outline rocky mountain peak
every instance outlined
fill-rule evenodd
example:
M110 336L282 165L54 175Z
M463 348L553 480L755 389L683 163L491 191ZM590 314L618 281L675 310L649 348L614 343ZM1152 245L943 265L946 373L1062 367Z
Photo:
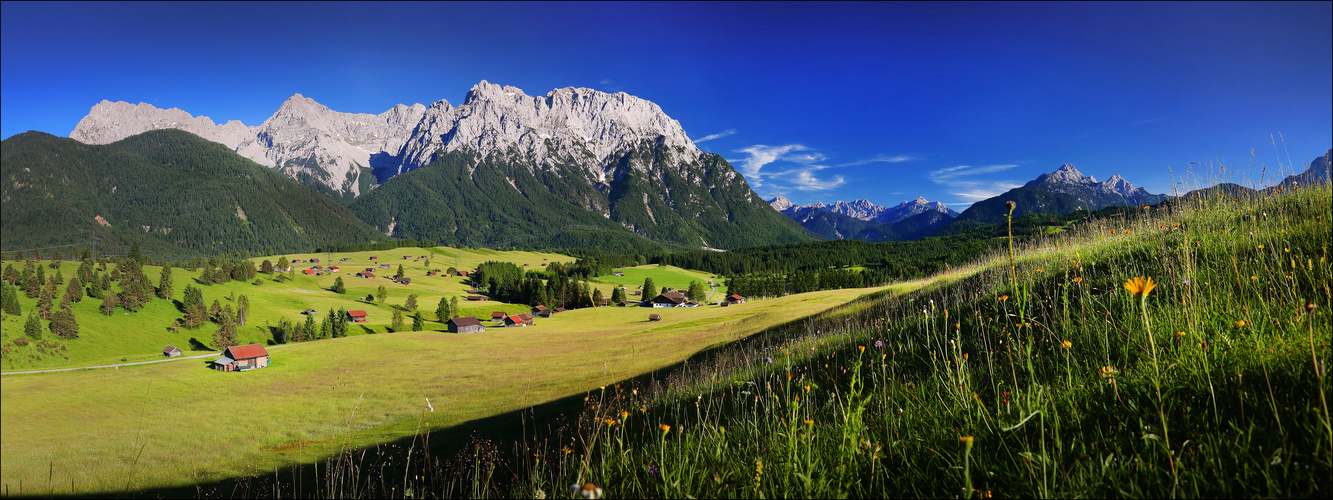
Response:
M469 90L463 104L456 108L444 99L427 106L400 104L378 115L337 112L300 93L293 94L262 124L248 127L236 120L220 126L207 117L194 117L180 109L161 110L149 104L100 102L79 124L70 137L89 144L105 144L154 129L177 128L225 145L251 160L280 170L292 177L309 179L343 196L359 196L364 186L377 183L363 177L372 171L379 182L427 164L439 153L460 150L487 156L496 155L521 161L539 169L561 164L579 165L601 183L618 166L620 157L647 145L664 148L665 154L654 162L673 164L694 162L703 154L686 135L679 123L652 102L623 93L609 93L574 87L555 89L540 97L529 96L516 87L499 85L482 80ZM633 168L646 169L650 166L636 163Z
M767 201L774 209L780 212L784 212L796 205L788 199L780 195L779 195L770 200Z

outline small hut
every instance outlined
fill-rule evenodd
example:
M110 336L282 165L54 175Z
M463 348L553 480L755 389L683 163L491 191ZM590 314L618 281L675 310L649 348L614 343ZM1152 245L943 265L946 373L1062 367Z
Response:
M163 351L163 355L167 357L177 357L183 355L180 349L172 345L167 345Z
M258 344L248 344L250 345L226 347L223 352L223 356L212 363L214 368L223 371L247 371L268 366L271 358L262 345Z
M652 322L653 321L661 321L662 317L658 314L650 314L648 320L648 321Z
M452 333L477 333L484 332L485 328L477 318L471 316L469 317L453 318L448 321L448 331Z

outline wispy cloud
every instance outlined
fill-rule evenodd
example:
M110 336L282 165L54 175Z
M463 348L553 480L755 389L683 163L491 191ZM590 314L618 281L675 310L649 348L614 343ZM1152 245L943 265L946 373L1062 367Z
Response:
M1011 169L1018 166L1017 164L1003 164L1001 165L988 165L980 166L960 165L952 167L941 168L930 172L931 180L937 180L952 179L957 177L993 173Z
M801 191L823 191L835 188L845 183L845 179L841 176L834 176L833 180L820 180L813 175L810 170L799 170L792 180L794 188Z
M755 145L737 151L749 154L749 156L741 160L741 172L753 187L762 186L762 176L761 171L763 167L780 159L789 159L783 157L792 151L805 151L809 148L799 144L790 144L779 146Z
M898 163L910 161L914 159L913 157L902 155L892 156L884 155L880 155L875 157L851 162L838 165L840 167L844 167L865 165L875 163Z
M719 133L711 134L701 138L693 139L693 142L697 144L698 143L712 140L729 136L733 135L737 133L736 129L729 129Z

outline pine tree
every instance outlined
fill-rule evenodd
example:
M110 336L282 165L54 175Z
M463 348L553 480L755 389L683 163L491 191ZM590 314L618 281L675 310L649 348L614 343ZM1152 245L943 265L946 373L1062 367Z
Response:
M404 307L407 310L411 311L415 311L418 307L416 294L409 294L405 302Z
M84 290L82 282L77 275L72 277L67 286L65 294L65 300L74 303L81 301L84 295Z
M17 316L21 314L21 306L18 299L18 292L16 287L9 283L4 283L2 288L3 290L3 299L0 303L0 308L6 314Z
M57 285L63 285L65 282L62 271L57 267L56 274L51 281Z
M377 290L376 297L378 304L382 306L384 302L387 297L387 289L382 285L380 285Z
M687 296L690 301L703 301L706 297L707 293L703 283L698 281L691 281L689 287Z
M20 278L18 271L14 268L12 264L7 264L3 272L3 279L7 282L12 285L18 285Z
M419 310L413 314L413 320L412 331L421 331L424 329L425 325L424 319Z
M304 336L302 340L314 340L317 333L315 321L312 315L307 315L303 327Z
M266 259L261 262L259 272L266 274L272 274L274 270L274 267L272 262Z
M237 310L236 319L239 326L244 327L250 311L250 304L246 295L240 295L237 299Z
M347 336L347 330L349 317L345 308L339 308L338 314L334 323L334 334L339 338Z
M30 311L24 329L25 335L35 340L39 340L42 335L42 327L40 318Z
M458 317L460 311L458 297L453 295L450 300L450 319Z
M138 263L142 263L143 259L143 256L138 245L137 241L133 242L127 258L131 261Z
M395 278L403 278L405 275L404 269L402 265L400 264L397 269L397 271L395 275Z
M199 278L199 282L204 285L210 285L214 284L214 271L211 266L209 267L205 267L201 273Z
M173 291L172 274L172 267L168 264L163 267L160 274L159 284L156 291L157 297L164 299L171 299Z
M52 258L52 267L58 268L61 262L63 261L64 257L60 250L58 249L54 251Z
M42 319L49 319L54 297L54 282L47 285L49 286L44 286L37 304L38 314Z
M45 286L47 282L47 279L45 275L44 267L40 266L35 266L35 278L37 286L40 287Z
M78 337L78 324L73 312L69 309L63 308L52 314L52 318L49 325L50 331L56 336L63 339L73 339Z
M602 305L604 297L600 289L595 289L592 295L593 303L594 307Z
M108 316L113 315L117 306L117 294L113 293L103 293L103 301L100 307L101 313Z
M100 285L99 290L99 294L98 298L101 298L101 295L106 293L112 291L111 284L111 280L108 274L101 274Z
M342 277L337 277L333 285L331 290L335 293L339 294L343 294L347 291L344 283Z
M443 323L451 319L451 309L448 297L442 297L439 302L436 311L436 317L439 322Z
M394 307L393 312L391 326L394 332L402 332L404 323L404 318L401 309Z
M653 280L651 277L645 279L643 287L642 296L644 300L650 300L658 295L657 289Z
M220 314L218 320L218 328L215 332L212 347L216 349L221 350L231 346L237 345L236 326L233 319L230 304Z
M335 313L331 308L327 314L323 319L320 326L320 338L334 338L333 329L333 324L336 320Z
M220 316L222 309L220 302L216 298L208 310L210 320L216 322L220 321Z

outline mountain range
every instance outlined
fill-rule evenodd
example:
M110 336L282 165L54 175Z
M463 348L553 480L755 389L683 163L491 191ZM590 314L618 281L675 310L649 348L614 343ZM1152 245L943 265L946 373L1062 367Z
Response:
M555 89L542 96L528 96L519 89L482 82L474 86L458 108L442 100L428 106L399 106L378 115L339 113L298 94L287 100L272 117L256 127L232 121L220 125L177 109L162 110L146 104L100 102L75 128L70 141L53 147L81 150L73 145L110 147L148 132L174 128L218 145L238 159L272 169L343 202L354 215L374 228L378 236L474 246L581 247L636 252L678 249L721 248L812 240L815 236L772 209L753 192L743 176L718 155L700 151L679 126L654 103L623 93L612 94L584 88ZM21 156L33 142L6 140L6 154ZM50 165L6 161L5 167L51 169ZM179 198L163 197L150 203L169 205L183 202ZM95 155L109 155L114 149L83 148ZM199 149L197 142L184 141L180 149ZM6 185L17 192L31 184ZM157 140L179 140L175 133Z

